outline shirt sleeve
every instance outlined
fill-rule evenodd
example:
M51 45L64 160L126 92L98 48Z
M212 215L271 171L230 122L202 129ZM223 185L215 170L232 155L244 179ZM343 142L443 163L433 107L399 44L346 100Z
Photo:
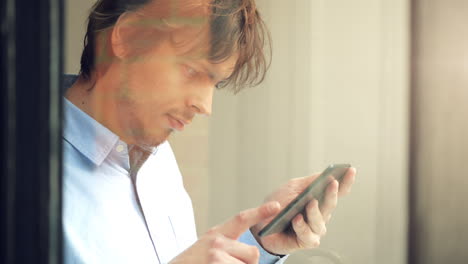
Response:
M259 250L260 253L259 264L283 264L286 259L287 259L288 255L282 257L275 255L271 254L264 249L263 248L257 241L251 232L249 230L244 233L243 233L239 239L239 241L249 245L256 246Z

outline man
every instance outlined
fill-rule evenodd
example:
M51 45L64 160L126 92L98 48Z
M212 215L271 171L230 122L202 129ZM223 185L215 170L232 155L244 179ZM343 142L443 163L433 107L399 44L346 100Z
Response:
M99 0L91 10L79 77L67 77L66 84L64 147L64 213L65 263L259 263L282 263L287 255L297 250L317 247L326 230L325 225L336 205L338 193L347 194L354 180L355 169L349 170L340 189L336 181L329 185L325 200L321 205L314 201L307 206L305 219L300 213L293 221L294 232L278 234L260 238L256 235L282 208L315 179L317 175L292 180L267 198L264 205L246 210L197 238L190 199L184 189L181 176L171 149L166 140L173 130L182 131L196 115L210 115L213 88L226 86L238 91L243 87L254 85L262 81L269 64L262 50L269 40L266 29L253 0Z

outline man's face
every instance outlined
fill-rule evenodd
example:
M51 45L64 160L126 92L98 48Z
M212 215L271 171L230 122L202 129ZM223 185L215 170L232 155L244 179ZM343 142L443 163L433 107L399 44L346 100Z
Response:
M209 49L196 43L191 39L208 38L208 34L197 35L201 32L189 28L175 32L173 40L184 45L176 45L168 38L159 42L152 48L146 51L141 56L131 57L120 63L117 74L120 79L117 91L117 118L125 141L130 144L136 144L141 146L152 147L159 145L175 130L182 131L186 125L190 124L196 114L211 115L211 109L213 92L216 84L230 76L236 63L237 57L233 56L221 63L213 64L208 61L206 55ZM200 43L209 43L209 41L203 41Z

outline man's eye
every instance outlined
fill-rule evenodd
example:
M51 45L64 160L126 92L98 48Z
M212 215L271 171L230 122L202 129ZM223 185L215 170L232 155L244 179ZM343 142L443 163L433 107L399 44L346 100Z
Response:
M191 67L187 65L183 65L184 73L190 78L196 77L195 76L199 73L196 70Z
M218 82L215 86L216 89L220 89L225 87L227 83L227 80L223 80L223 81Z

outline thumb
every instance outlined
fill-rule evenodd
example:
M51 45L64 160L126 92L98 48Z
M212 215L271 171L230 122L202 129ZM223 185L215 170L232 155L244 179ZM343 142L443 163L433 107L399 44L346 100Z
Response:
M311 184L313 182L322 174L319 173L317 173L309 176L298 178L301 182L301 184L304 188Z
M249 228L254 225L267 219L275 215L279 212L280 207L279 203L275 201L271 201L262 205L258 207L245 210L239 213L235 216L223 224L217 227L217 231L229 238L236 240Z

